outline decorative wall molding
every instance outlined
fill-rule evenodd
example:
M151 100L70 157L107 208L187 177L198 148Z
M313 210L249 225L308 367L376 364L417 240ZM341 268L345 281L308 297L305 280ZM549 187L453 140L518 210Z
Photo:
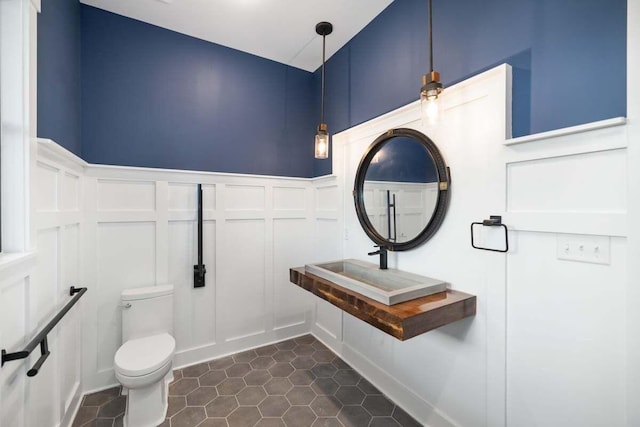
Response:
M505 141L505 145L513 145L527 143L542 140L547 140L558 137L574 134L584 133L599 129L625 125L628 120L624 117L617 117L609 119L564 128L515 138L508 139Z
M47 159L60 165L76 171L83 171L90 165L78 156L53 141L54 140L43 138L36 138L37 148L37 159Z

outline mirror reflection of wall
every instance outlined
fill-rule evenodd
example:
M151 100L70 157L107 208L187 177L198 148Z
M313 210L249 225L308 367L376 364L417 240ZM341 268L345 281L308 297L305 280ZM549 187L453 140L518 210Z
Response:
M411 240L421 233L431 218L438 201L438 178L435 164L429 152L421 142L407 137L392 137L376 153L366 171L363 194L366 213L371 223L376 230L392 242L401 243Z

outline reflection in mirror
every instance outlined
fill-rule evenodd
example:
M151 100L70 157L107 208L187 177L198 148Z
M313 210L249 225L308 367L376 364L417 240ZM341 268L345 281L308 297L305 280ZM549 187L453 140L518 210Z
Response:
M367 217L377 232L393 243L405 243L415 238L427 227L438 201L438 176L435 163L423 143L417 140L402 136L397 136L388 139L384 144L380 145L367 168L363 188L364 205Z

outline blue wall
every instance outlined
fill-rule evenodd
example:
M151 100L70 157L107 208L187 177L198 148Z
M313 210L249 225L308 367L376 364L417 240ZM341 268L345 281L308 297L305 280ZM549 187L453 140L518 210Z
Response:
M514 72L513 135L520 136L626 115L626 0L433 0L434 22L434 68L440 72L445 85L450 85L504 62L511 64ZM327 62L327 125L333 134L392 110L417 99L422 77L428 69L426 0L396 0ZM314 172L318 175L330 173L330 161L316 161Z
M51 138L92 163L299 176L330 174L331 160L313 161L313 136L319 117L320 72L310 73L79 4L76 0L43 0L38 29L38 136ZM434 30L435 66L448 86L506 61L514 70L514 137L626 115L626 0L485 0L434 0ZM327 62L327 121L331 135L416 100L422 75L427 71L426 0L396 0Z
M83 159L93 163L229 172L309 177L313 175L313 140L315 129L313 94L313 74L304 71L87 6L82 5L82 91Z
M81 155L81 66L80 62L81 34L80 3L76 0L42 0L42 12L38 15L38 80L37 84L38 98L38 113L37 136L52 139L77 155Z

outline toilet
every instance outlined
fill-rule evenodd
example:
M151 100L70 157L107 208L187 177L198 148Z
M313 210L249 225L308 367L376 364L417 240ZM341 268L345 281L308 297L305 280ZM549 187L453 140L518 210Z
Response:
M155 427L164 421L168 403L168 385L173 379L172 367L175 350L175 340L173 336L173 285L168 285L155 286L123 290L121 294L122 318L122 344L117 351L114 358L114 368L116 377L123 387L123 394L127 394L127 401L124 422L124 427Z

